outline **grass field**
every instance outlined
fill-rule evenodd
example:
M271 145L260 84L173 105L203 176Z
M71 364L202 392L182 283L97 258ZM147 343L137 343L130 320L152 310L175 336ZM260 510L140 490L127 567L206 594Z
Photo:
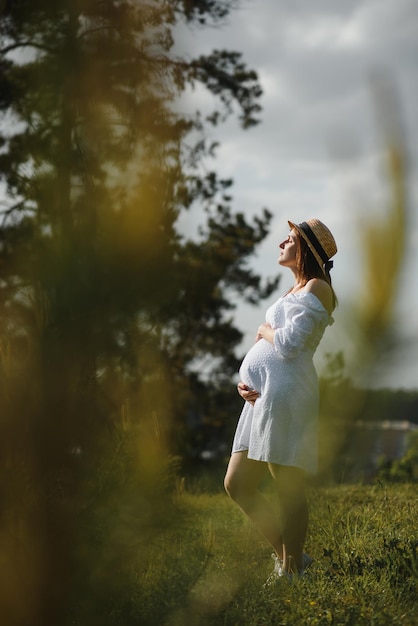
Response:
M415 485L387 486L379 484L375 486L345 486L333 488L311 489L309 493L311 519L306 550L315 560L307 576L292 583L282 579L272 588L263 589L263 584L272 568L271 551L231 501L223 494L188 493L187 489L178 493L174 509L160 529L147 543L147 547L135 569L131 595L131 623L156 626L253 625L312 625L333 624L378 626L399 624L411 626L418 624L418 505L418 491Z

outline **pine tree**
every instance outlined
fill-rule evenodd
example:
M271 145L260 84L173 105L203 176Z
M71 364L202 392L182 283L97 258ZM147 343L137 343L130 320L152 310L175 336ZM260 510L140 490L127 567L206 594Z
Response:
M180 18L191 23L219 22L229 13L225 3L216 1L148 2L73 0L6 0L2 3L0 29L0 94L1 128L0 175L6 187L1 232L0 292L1 340L2 480L7 509L19 518L23 529L18 555L8 548L13 515L2 519L5 554L10 567L1 579L8 624L64 623L76 592L75 571L81 568L75 553L82 516L93 510L105 493L121 492L128 466L133 484L143 475L143 496L150 507L158 506L150 493L170 450L164 434L182 421L193 390L193 362L209 354L225 376L237 366L234 351L242 336L227 316L234 291L253 303L271 293L276 281L264 284L245 264L267 233L270 216L267 210L250 225L241 213L232 213L230 183L213 172L201 177L198 164L215 149L205 138L205 125L214 124L237 108L243 129L256 124L261 92L255 72L248 70L237 52L219 51L189 61L172 55L174 26ZM172 105L176 96L192 82L200 82L219 99L220 109L207 118L178 115ZM207 220L198 243L184 239L175 227L180 212L205 203ZM193 148L186 149L185 137L195 137ZM118 473L113 472L112 460L118 456ZM80 580L89 579L85 564ZM18 602L19 593L30 601Z

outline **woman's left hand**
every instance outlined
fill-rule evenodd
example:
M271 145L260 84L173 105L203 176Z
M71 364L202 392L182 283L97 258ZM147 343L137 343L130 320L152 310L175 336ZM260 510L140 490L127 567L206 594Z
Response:
M237 388L239 393L243 399L253 405L260 394L255 390L248 387L245 383L241 382L239 382Z
M271 325L267 323L264 323L259 326L256 337L256 341L258 341L262 338L263 338L268 341L272 344L274 344L274 330L271 326Z

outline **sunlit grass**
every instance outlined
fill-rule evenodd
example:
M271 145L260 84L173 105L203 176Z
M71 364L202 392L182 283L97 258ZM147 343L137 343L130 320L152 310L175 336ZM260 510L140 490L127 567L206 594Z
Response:
M132 574L130 623L174 626L211 625L222 624L230 626L240 624L263 625L337 624L368 625L416 624L418 619L416 596L418 589L418 532L414 523L418 498L415 487L407 485L400 487L377 485L310 490L311 521L306 550L315 560L308 576L291 584L282 579L275 587L264 589L263 584L272 568L269 548L240 512L224 494L191 494L186 491L177 496L177 512L166 530L156 534L148 548L147 558L137 563Z

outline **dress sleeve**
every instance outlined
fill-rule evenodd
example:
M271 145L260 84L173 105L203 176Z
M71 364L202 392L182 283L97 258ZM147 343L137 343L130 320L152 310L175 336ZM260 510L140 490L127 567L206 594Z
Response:
M285 359L291 359L297 357L300 353L306 349L316 350L316 339L320 326L323 330L326 324L323 316L317 309L298 302L288 304L288 309L286 313L284 326L278 327L274 333L274 346L276 351Z

